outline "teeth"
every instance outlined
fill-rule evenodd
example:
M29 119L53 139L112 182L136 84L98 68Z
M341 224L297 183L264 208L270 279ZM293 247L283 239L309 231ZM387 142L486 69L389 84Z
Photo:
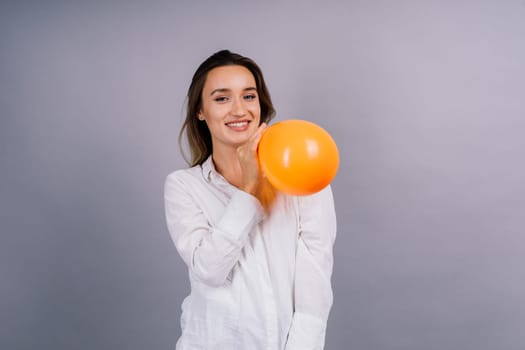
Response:
M235 127L242 127L248 124L247 120L242 122L237 122L227 123L228 126Z

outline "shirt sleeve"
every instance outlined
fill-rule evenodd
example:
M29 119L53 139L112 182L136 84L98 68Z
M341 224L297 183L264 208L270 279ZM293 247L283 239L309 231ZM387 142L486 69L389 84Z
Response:
M229 274L239 259L242 248L255 225L262 219L262 208L258 200L249 194L240 190L235 190L221 217L215 225L211 226L195 196L198 190L178 177L172 174L166 179L164 191L165 211L168 229L175 245L179 253L193 275L202 282L211 286L220 286L226 283Z
M332 192L329 186L322 191L310 196L298 198L300 232L296 256L296 268L294 286L294 314L291 328L289 332L286 350L319 350L324 348L327 319L333 302L333 294L331 284L331 277L333 265L333 246L336 234L336 218Z

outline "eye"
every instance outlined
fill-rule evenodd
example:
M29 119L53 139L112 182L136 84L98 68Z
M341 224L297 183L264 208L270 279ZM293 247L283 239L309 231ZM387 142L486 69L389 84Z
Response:
M215 100L213 101L221 103L221 102L225 102L229 99L225 96L220 96L213 99Z
M244 98L246 100L253 100L257 99L257 95L255 94L248 94L250 95L245 95Z

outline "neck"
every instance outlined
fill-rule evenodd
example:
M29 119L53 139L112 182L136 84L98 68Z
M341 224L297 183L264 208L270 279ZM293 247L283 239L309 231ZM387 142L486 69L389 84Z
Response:
M228 182L235 186L239 187L241 184L241 179L242 173L240 165L237 157L234 152L213 152L212 157L213 162L216 169L218 173L222 175Z

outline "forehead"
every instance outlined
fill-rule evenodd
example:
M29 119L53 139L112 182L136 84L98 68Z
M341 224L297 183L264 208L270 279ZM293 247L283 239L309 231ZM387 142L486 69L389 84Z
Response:
M226 88L230 89L239 88L255 87L256 85L255 79L253 75L246 67L238 65L232 65L226 66L217 67L209 71L204 86L204 90L220 88Z

